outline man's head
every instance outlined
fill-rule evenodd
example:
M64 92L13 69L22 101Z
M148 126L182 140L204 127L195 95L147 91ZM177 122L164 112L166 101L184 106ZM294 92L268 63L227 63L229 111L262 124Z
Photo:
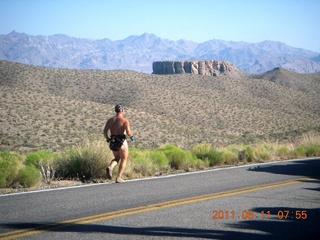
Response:
M123 104L117 104L115 107L115 112L118 112L116 113L123 111L125 108L121 105Z

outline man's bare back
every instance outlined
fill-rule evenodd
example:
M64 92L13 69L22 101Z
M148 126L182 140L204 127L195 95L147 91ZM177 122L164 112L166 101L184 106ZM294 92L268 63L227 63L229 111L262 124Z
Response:
M109 168L108 166L106 170L108 179L112 179L112 171L115 166L120 163L118 175L115 182L123 182L122 177L123 172L126 165L127 160L128 156L128 147L126 139L126 134L134 141L134 137L130 128L129 120L123 117L124 112L124 108L120 105L116 105L115 108L116 116L112 117L108 120L106 124L103 133L108 142L111 139L110 146L113 151L114 158L111 162ZM113 138L121 138L122 142L114 149L111 145ZM111 138L108 135L108 131L110 130Z
M130 136L132 135L131 131L130 130L130 125L128 120L122 116L120 114L118 117L118 115L111 118L107 121L106 128L108 128L110 131L111 135L118 135L125 134L125 133Z

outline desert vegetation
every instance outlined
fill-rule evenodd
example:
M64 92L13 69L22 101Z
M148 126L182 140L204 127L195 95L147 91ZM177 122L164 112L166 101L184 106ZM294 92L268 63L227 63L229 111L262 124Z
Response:
M104 142L102 131L107 118L114 114L114 105L120 103L126 106L126 115L130 120L136 139L131 145L132 156L139 162L139 166L131 166L134 171L127 173L129 177L151 175L176 166L181 170L180 161L160 160L171 149L187 153L184 157L190 164L189 169L210 167L213 163L207 155L223 155L228 161L221 161L225 164L244 162L246 158L240 161L238 154L242 151L259 148L258 146L277 144L283 148L275 150L281 159L294 155L292 151L300 152L293 145L310 133L317 135L320 130L320 73L308 74L300 74L281 69L277 69L263 74L253 75L245 74L241 77L223 76L216 77L187 74L165 75L146 74L134 71L122 70L107 71L45 68L4 61L0 61L0 151L15 159L17 166L30 166L24 172L46 167L45 162L25 164L28 154L44 150L49 155L63 155L73 150L91 136L98 136L97 141ZM171 163L157 166L151 171L142 165L152 158ZM68 176L56 167L55 172L45 175L49 179L59 174L60 178L83 178L83 174ZM256 153L255 161L277 159L273 154L263 154L259 158ZM194 151L199 145L203 148L210 148L210 154L197 155ZM231 146L246 146L242 149L238 147L233 151L223 149ZM44 179L44 172L40 172L40 178ZM94 173L95 178L100 174Z
M200 143L196 145L189 150L185 150L173 144L169 144L155 149L139 149L134 147L130 147L130 154L124 176L127 179L165 175L180 172L200 170L216 167L238 165L250 163L265 162L284 159L289 159L320 156L320 134L310 133L303 136L299 141L294 144L284 144L268 143L253 145L237 144L219 148L212 148L209 143ZM111 152L106 146L106 142L101 140L98 135L86 140L69 150L57 153L44 150L22 154L6 151L0 152L0 188L14 188L18 189L32 187L41 181L48 184L58 180L76 180L83 183L90 182L104 182L106 178L105 175L105 169L108 163L113 158ZM113 171L117 171L116 167Z

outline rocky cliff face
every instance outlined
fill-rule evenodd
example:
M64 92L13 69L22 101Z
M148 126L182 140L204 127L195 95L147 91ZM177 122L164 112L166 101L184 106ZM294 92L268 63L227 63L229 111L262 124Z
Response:
M153 74L179 74L188 73L200 75L214 76L225 75L230 75L239 74L241 71L237 69L234 65L226 61L208 60L187 60L183 61L159 61L153 62Z

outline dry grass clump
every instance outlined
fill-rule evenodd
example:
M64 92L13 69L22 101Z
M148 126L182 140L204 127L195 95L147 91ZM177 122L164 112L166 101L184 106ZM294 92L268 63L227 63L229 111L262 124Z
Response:
M109 163L113 158L112 152L108 149L106 141L102 141L102 139L96 136L91 136L90 138L86 139L80 143L74 148L60 155L57 162L57 177L63 179L75 179L79 180L84 181L95 179L101 179L105 177L105 169Z
M310 145L316 145L320 144L320 137L319 133L315 132L308 132L310 133L303 134L299 140L297 141L297 145L307 146Z

